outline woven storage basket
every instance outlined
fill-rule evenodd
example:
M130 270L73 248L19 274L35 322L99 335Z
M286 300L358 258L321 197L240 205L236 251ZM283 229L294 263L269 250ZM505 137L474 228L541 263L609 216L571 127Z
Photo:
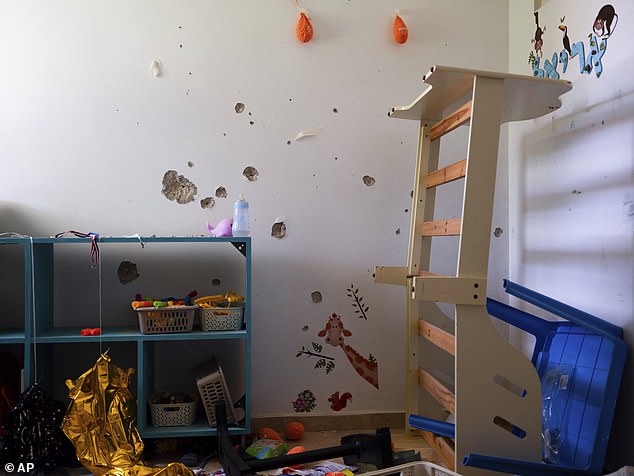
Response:
M201 400L206 413L209 425L216 426L215 404L224 400L227 410L227 421L230 423L237 423L237 418L235 410L222 370L218 365L213 355L210 361L195 368L194 373Z
M200 308L200 323L202 331L217 331L240 330L242 327L244 306L235 306L233 307L218 307Z
M157 395L153 395L150 400L150 406L152 425L156 427L183 426L192 425L196 419L197 403L196 399L190 402L172 403L153 403L153 401L159 401Z
M192 331L195 313L197 306L175 306L159 308L155 307L137 308L140 330L142 334L171 333L188 332Z

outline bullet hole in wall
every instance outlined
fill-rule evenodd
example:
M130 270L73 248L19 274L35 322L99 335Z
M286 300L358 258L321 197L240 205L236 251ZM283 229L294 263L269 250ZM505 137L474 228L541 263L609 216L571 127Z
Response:
M250 126L251 125L254 125L254 121L249 121Z
M237 102L234 107L236 113L241 113L244 111L245 107L245 106L243 103L239 102Z
M499 238L503 233L503 229L500 227L496 227L493 233L496 238Z
M373 186L375 183L376 182L374 178L370 176L366 175L364 176L363 177L363 181L366 186Z
M275 222L272 227L271 236L280 239L284 238L286 235L287 230L284 222Z
M217 188L215 192L215 196L218 198L226 198L227 196L227 191L225 187L221 186Z
M304 325L302 329L302 331L306 332L310 329L309 325Z
M205 209L209 209L212 208L215 204L215 200L211 197L206 197L200 201L201 207L201 208Z
M212 285L215 286L219 286L221 284L221 280L217 278L213 278L215 279L212 279Z
M334 113L338 113L338 109L336 107L332 109L333 114Z
M251 182L257 181L259 173L257 169L256 168L251 166L247 166L243 171L243 176L244 176Z
M409 211L409 209L407 208L403 210L405 211L403 212L408 213Z
M188 166L188 167L192 168L194 167L194 163L190 161L189 160L187 164Z
M117 275L119 280L121 284L127 284L135 280L139 275L136 264L132 262L128 261L122 261L119 266L117 270Z
M396 235L400 235L401 230L399 229L401 228L397 228L395 232Z
M572 191L572 194L580 194L583 192L579 190L577 190L576 189Z
M168 170L164 175L162 183L163 187L162 192L165 197L180 204L186 204L193 201L195 196L197 193L197 187L183 175L179 175L175 170Z
M287 140L287 145L290 145L291 143L291 141L289 140Z
M321 292L317 291L315 291L311 293L311 298L313 303L318 303L322 302L322 296Z

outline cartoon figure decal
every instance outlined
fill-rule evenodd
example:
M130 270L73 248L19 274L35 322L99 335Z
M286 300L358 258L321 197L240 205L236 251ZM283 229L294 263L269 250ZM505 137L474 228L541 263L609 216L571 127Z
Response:
M568 29L566 25L564 24L565 16L559 21L562 23L559 27L560 30L564 32L563 40L562 41L564 50L568 52L569 55L572 55L570 44L570 41L568 35Z
M538 22L538 12L534 12L537 29L534 38L530 40L534 45L534 50L529 53L529 60L534 76L556 79L560 79L560 74L557 70L558 66L562 65L562 73L566 74L570 60L577 58L579 62L579 74L589 74L594 71L596 78L600 77L603 71L602 59L607 50L607 41L614 31L619 18L612 4L606 4L599 11L592 25L592 33L588 34L588 47L589 51L587 55L584 41L571 42L569 30L564 17L560 19L558 29L563 32L562 43L563 48L558 52L553 52L551 57L542 61L543 34L545 27L540 28Z
M325 337L325 341L333 346L342 348L346 356L357 373L377 389L379 388L378 379L378 364L371 354L368 359L361 355L353 348L349 345L345 344L344 337L349 337L353 334L349 330L345 328L339 315L333 313L330 317L324 329L320 330L317 336Z
M334 392L328 399L331 405L331 409L335 411L340 411L346 407L348 401L352 399L352 395L348 392L345 392L340 395L339 391Z
M538 12L535 10L534 14L536 26L536 29L534 37L531 41L533 43L536 57L541 57L543 53L542 52L543 40L542 36L545 31L545 27L542 29L539 25Z
M609 4L605 4L599 11L593 25L593 31L598 38L606 39L610 36L618 21L618 17L613 6ZM612 25L613 21L615 25Z

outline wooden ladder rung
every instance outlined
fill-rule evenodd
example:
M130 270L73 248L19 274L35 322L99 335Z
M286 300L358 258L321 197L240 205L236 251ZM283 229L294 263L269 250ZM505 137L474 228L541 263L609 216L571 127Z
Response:
M466 158L460 161L438 170L428 173L427 176L426 188L431 188L454 181L461 178L465 177L466 173Z
M419 335L423 337L438 347L455 356L455 336L444 330L424 320L418 320L418 329Z
M423 438L431 448L435 451L437 455L447 468L452 471L455 471L455 451L453 443L449 438L437 435L427 431L421 430L421 434Z
M437 139L470 120L471 116L472 101L468 101L468 102L431 127L429 138L432 141Z
M452 414L455 414L455 395L428 372L420 367L418 370L418 379L419 383L444 409Z
M422 231L421 236L456 236L460 234L461 230L461 218L451 218L453 219L431 221L423 222Z

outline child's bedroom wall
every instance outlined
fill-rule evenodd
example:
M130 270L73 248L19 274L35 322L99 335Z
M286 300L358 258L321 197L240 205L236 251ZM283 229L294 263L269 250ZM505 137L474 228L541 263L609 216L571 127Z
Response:
M607 2L592 0L550 0L543 3L536 16L528 6L511 8L510 47L511 70L515 72L544 74L572 81L574 89L562 98L563 107L548 117L511 127L509 148L511 197L510 212L511 233L510 254L510 275L513 280L623 327L630 351L610 442L609 463L615 467L634 463L631 446L634 436L634 364L631 351L634 347L634 153L634 56L632 52L634 33L629 26L634 16L634 4L628 0ZM529 57L538 61L531 67Z
M299 392L310 389L317 399L313 414L337 414L330 395L350 393L344 413L403 412L405 377L404 289L372 283L374 265L406 265L412 186L418 129L416 122L387 119L391 106L407 104L422 92L421 76L435 63L471 68L505 71L508 57L508 3L496 0L438 2L361 0L302 1L315 31L311 42L299 43L294 33L301 12L294 1L271 2L236 0L194 1L57 1L3 1L0 5L0 146L3 174L0 229L43 237L70 229L110 236L207 234L206 225L232 215L232 204L242 192L250 203L253 244L253 416L292 415ZM353 334L345 339L363 356L378 361L380 388L370 385L356 374L341 349L330 346L317 334L335 312ZM409 30L409 40L401 46L392 37L392 27L397 7ZM141 288L148 289L152 278L140 268L139 278L118 291L131 297ZM314 368L320 359L307 352L334 357L336 368ZM211 273L201 277L200 292L210 291ZM114 279L117 263L109 263L104 279ZM363 298L364 316L355 312L355 298ZM505 269L506 256L498 256L498 266ZM136 317L121 303L133 323ZM179 369L161 369L164 375Z

